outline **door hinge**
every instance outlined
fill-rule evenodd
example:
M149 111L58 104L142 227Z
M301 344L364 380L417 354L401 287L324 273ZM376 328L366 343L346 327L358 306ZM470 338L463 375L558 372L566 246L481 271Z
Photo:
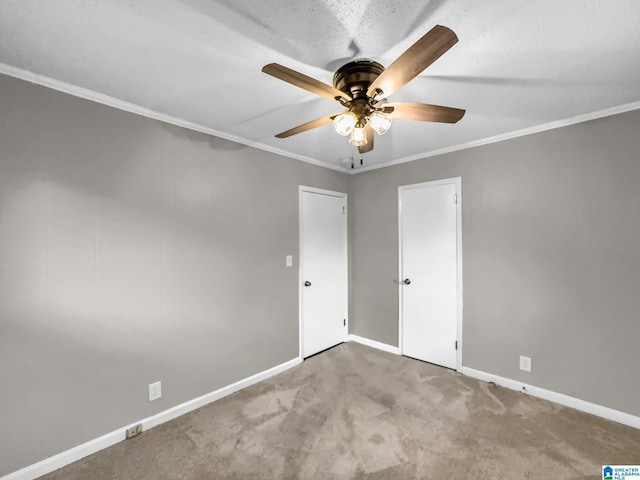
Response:
M343 319L343 326L347 327L346 326L346 319Z
M342 207L343 213L344 214L346 214L346 207L344 206Z
M455 344L455 350L458 350L458 342L456 339Z
M457 194L454 194L454 203L457 204L458 196Z

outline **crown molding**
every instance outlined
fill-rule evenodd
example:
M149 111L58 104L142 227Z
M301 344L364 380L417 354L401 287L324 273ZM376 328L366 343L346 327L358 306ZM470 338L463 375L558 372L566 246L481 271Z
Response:
M560 120L497 135L425 153L405 157L395 160L365 167L350 171L351 174L356 174L400 164L431 157L445 154L511 139L560 128L601 118L640 109L640 101L638 101L612 107L594 112L579 115Z
M179 118L140 106L136 104L122 100L62 81L26 70L0 63L0 73L32 83L53 89L70 95L88 100L165 123L232 141L244 145L275 154L344 173L349 173L347 169L337 166L331 165L313 158L296 154L258 142L253 141Z
M620 105L597 111L489 137L428 152L421 153L382 163L355 169L346 168L335 166L307 156L295 154L275 147L224 132L176 117L149 109L141 106L43 75L8 65L0 62L0 73L62 92L121 110L194 131L218 137L281 156L290 158L317 166L352 175L422 159L454 152L555 129L630 111L640 109L640 101Z

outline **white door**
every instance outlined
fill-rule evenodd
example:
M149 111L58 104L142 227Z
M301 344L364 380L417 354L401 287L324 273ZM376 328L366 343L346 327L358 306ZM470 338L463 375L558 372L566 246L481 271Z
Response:
M347 339L347 317L348 299L347 278L348 273L347 260L347 229L346 194L304 187L300 187L300 264L301 354L304 358L341 343Z
M399 187L400 225L400 333L402 353L408 356L457 370L460 366L458 351L461 328L460 231L460 178Z

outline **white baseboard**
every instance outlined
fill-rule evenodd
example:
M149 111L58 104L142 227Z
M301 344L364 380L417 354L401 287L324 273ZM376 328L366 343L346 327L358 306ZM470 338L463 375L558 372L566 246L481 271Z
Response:
M87 456L125 440L127 428L141 423L145 431L229 395L298 365L302 362L302 358L295 358L289 361L214 391L181 404L142 420L138 421L51 457L4 476L0 480L32 480L70 464Z
M493 382L497 385L513 390L519 391L562 405L603 418L638 429L640 429L640 417L636 416L559 393L523 383L518 381L473 369L468 367L463 367L461 373L467 376L488 382Z
M459 371L464 375L487 382L492 382L503 387L513 390L518 391L587 413L638 429L640 429L640 417L599 405L583 400L563 394L538 387L507 378L463 366ZM400 348L396 347L356 335L350 334L348 340L352 341L394 354L401 354Z
M269 378L302 363L302 358L295 358L289 361L164 411L106 434L76 447L4 476L0 480L32 480L63 467L124 440L126 436L126 429L141 422L145 431L220 399L242 389ZM467 376L525 393L635 428L640 430L640 417L555 392L496 375L462 366L461 373ZM401 354L399 347L392 346L381 342L350 334L348 340L363 344L380 350L395 354Z
M349 341L353 341L359 343L387 352L394 354L400 355L401 353L399 347L392 346L384 343L373 340L353 334L349 334L348 339Z

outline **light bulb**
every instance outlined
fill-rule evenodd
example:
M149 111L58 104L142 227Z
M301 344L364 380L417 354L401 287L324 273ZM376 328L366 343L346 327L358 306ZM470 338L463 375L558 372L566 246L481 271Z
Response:
M346 136L350 134L353 130L357 122L357 117L353 112L347 111L343 113L338 115L334 119L334 127L337 133L341 135Z
M379 111L375 111L370 115L369 119L369 123L374 130L380 135L382 135L387 132L390 127L392 123L393 118L389 115Z
M351 134L349 141L350 144L356 146L362 146L367 144L367 140L364 128L354 128Z

